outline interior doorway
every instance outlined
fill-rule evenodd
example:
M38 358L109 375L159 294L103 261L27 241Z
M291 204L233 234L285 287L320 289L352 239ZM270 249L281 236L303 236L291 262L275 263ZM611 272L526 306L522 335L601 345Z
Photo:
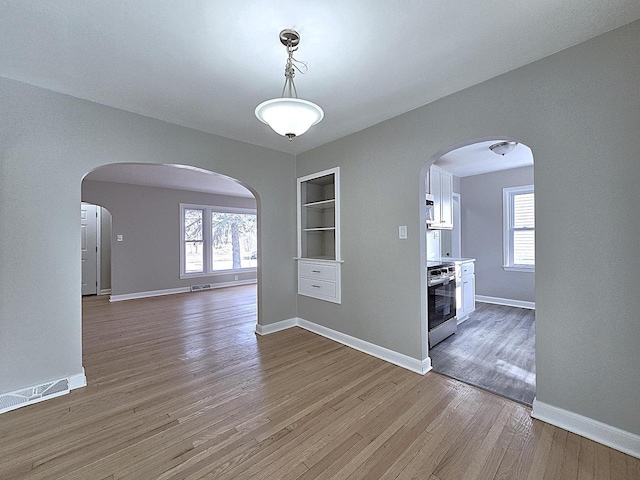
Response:
M85 202L81 202L81 285L82 295L108 295L111 291L111 214L106 208Z
M97 294L98 288L98 277L97 273L98 267L98 219L97 206L82 202L81 207L81 283L82 295L93 295Z
M435 210L450 204L450 212L435 212L448 221L445 226L426 224L425 247L427 255L425 290L427 309L433 304L431 291L440 279L431 277L430 268L447 274L447 281L456 284L451 288L437 287L439 292L447 292L447 298L455 298L455 307L452 301L442 303L450 306L448 316L438 307L436 314L427 310L427 345L433 370L526 404L531 404L535 396L535 306L534 263L535 224L515 225L508 218L505 201L514 190L528 187L533 198L533 154L529 148L513 139L495 137L471 141L445 149L432 157L425 167L425 188L429 194L429 181L450 182L451 197L445 200L432 199ZM518 252L530 248L526 255L531 265L508 263L513 256L515 239ZM533 220L534 204L532 199L517 221ZM510 154L499 154L491 147L504 142L513 144ZM436 197L450 188L435 188ZM455 269L455 274L444 269L440 265ZM445 323L447 328L441 331L435 330ZM433 258L433 252L440 252L439 258Z
M88 173L82 181L82 200L88 204L99 205L98 212L108 210L113 221L109 224L111 244L110 273L110 301L117 301L258 283L260 261L259 199L251 190L233 178L198 168L178 165L119 163L101 166Z

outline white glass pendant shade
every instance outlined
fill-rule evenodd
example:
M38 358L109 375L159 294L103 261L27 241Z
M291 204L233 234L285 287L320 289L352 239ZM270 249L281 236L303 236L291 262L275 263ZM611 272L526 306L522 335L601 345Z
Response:
M496 154L503 156L509 153L514 150L518 143L513 141L505 141L494 144L489 147L491 151L492 151Z
M291 138L302 135L312 126L320 122L324 116L323 110L317 105L308 101L296 98L278 98L267 100L256 107L255 114L260 121L269 125L278 134Z

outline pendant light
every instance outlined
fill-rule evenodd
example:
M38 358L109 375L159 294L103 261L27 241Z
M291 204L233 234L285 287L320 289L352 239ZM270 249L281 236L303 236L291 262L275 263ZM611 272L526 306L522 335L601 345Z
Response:
M287 47L288 57L285 67L285 82L281 97L265 101L256 107L255 114L260 121L267 124L277 133L287 137L291 142L294 137L304 134L312 126L320 122L324 116L323 110L317 105L309 101L297 98L297 93L294 80L296 70L303 74L307 71L307 63L294 59L293 54L298 48L300 36L295 30L285 29L280 32L280 41Z

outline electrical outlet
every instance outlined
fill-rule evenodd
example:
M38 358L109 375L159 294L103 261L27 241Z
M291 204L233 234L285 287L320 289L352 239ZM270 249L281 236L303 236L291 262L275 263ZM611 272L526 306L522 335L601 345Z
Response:
M407 226L399 226L399 239L407 239Z

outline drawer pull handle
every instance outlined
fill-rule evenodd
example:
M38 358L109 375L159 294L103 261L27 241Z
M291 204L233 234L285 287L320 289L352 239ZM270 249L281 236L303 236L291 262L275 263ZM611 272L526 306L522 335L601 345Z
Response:
M311 270L312 273L321 273L321 271L319 270Z
M318 285L313 285L312 283L311 287L318 288L322 288Z

